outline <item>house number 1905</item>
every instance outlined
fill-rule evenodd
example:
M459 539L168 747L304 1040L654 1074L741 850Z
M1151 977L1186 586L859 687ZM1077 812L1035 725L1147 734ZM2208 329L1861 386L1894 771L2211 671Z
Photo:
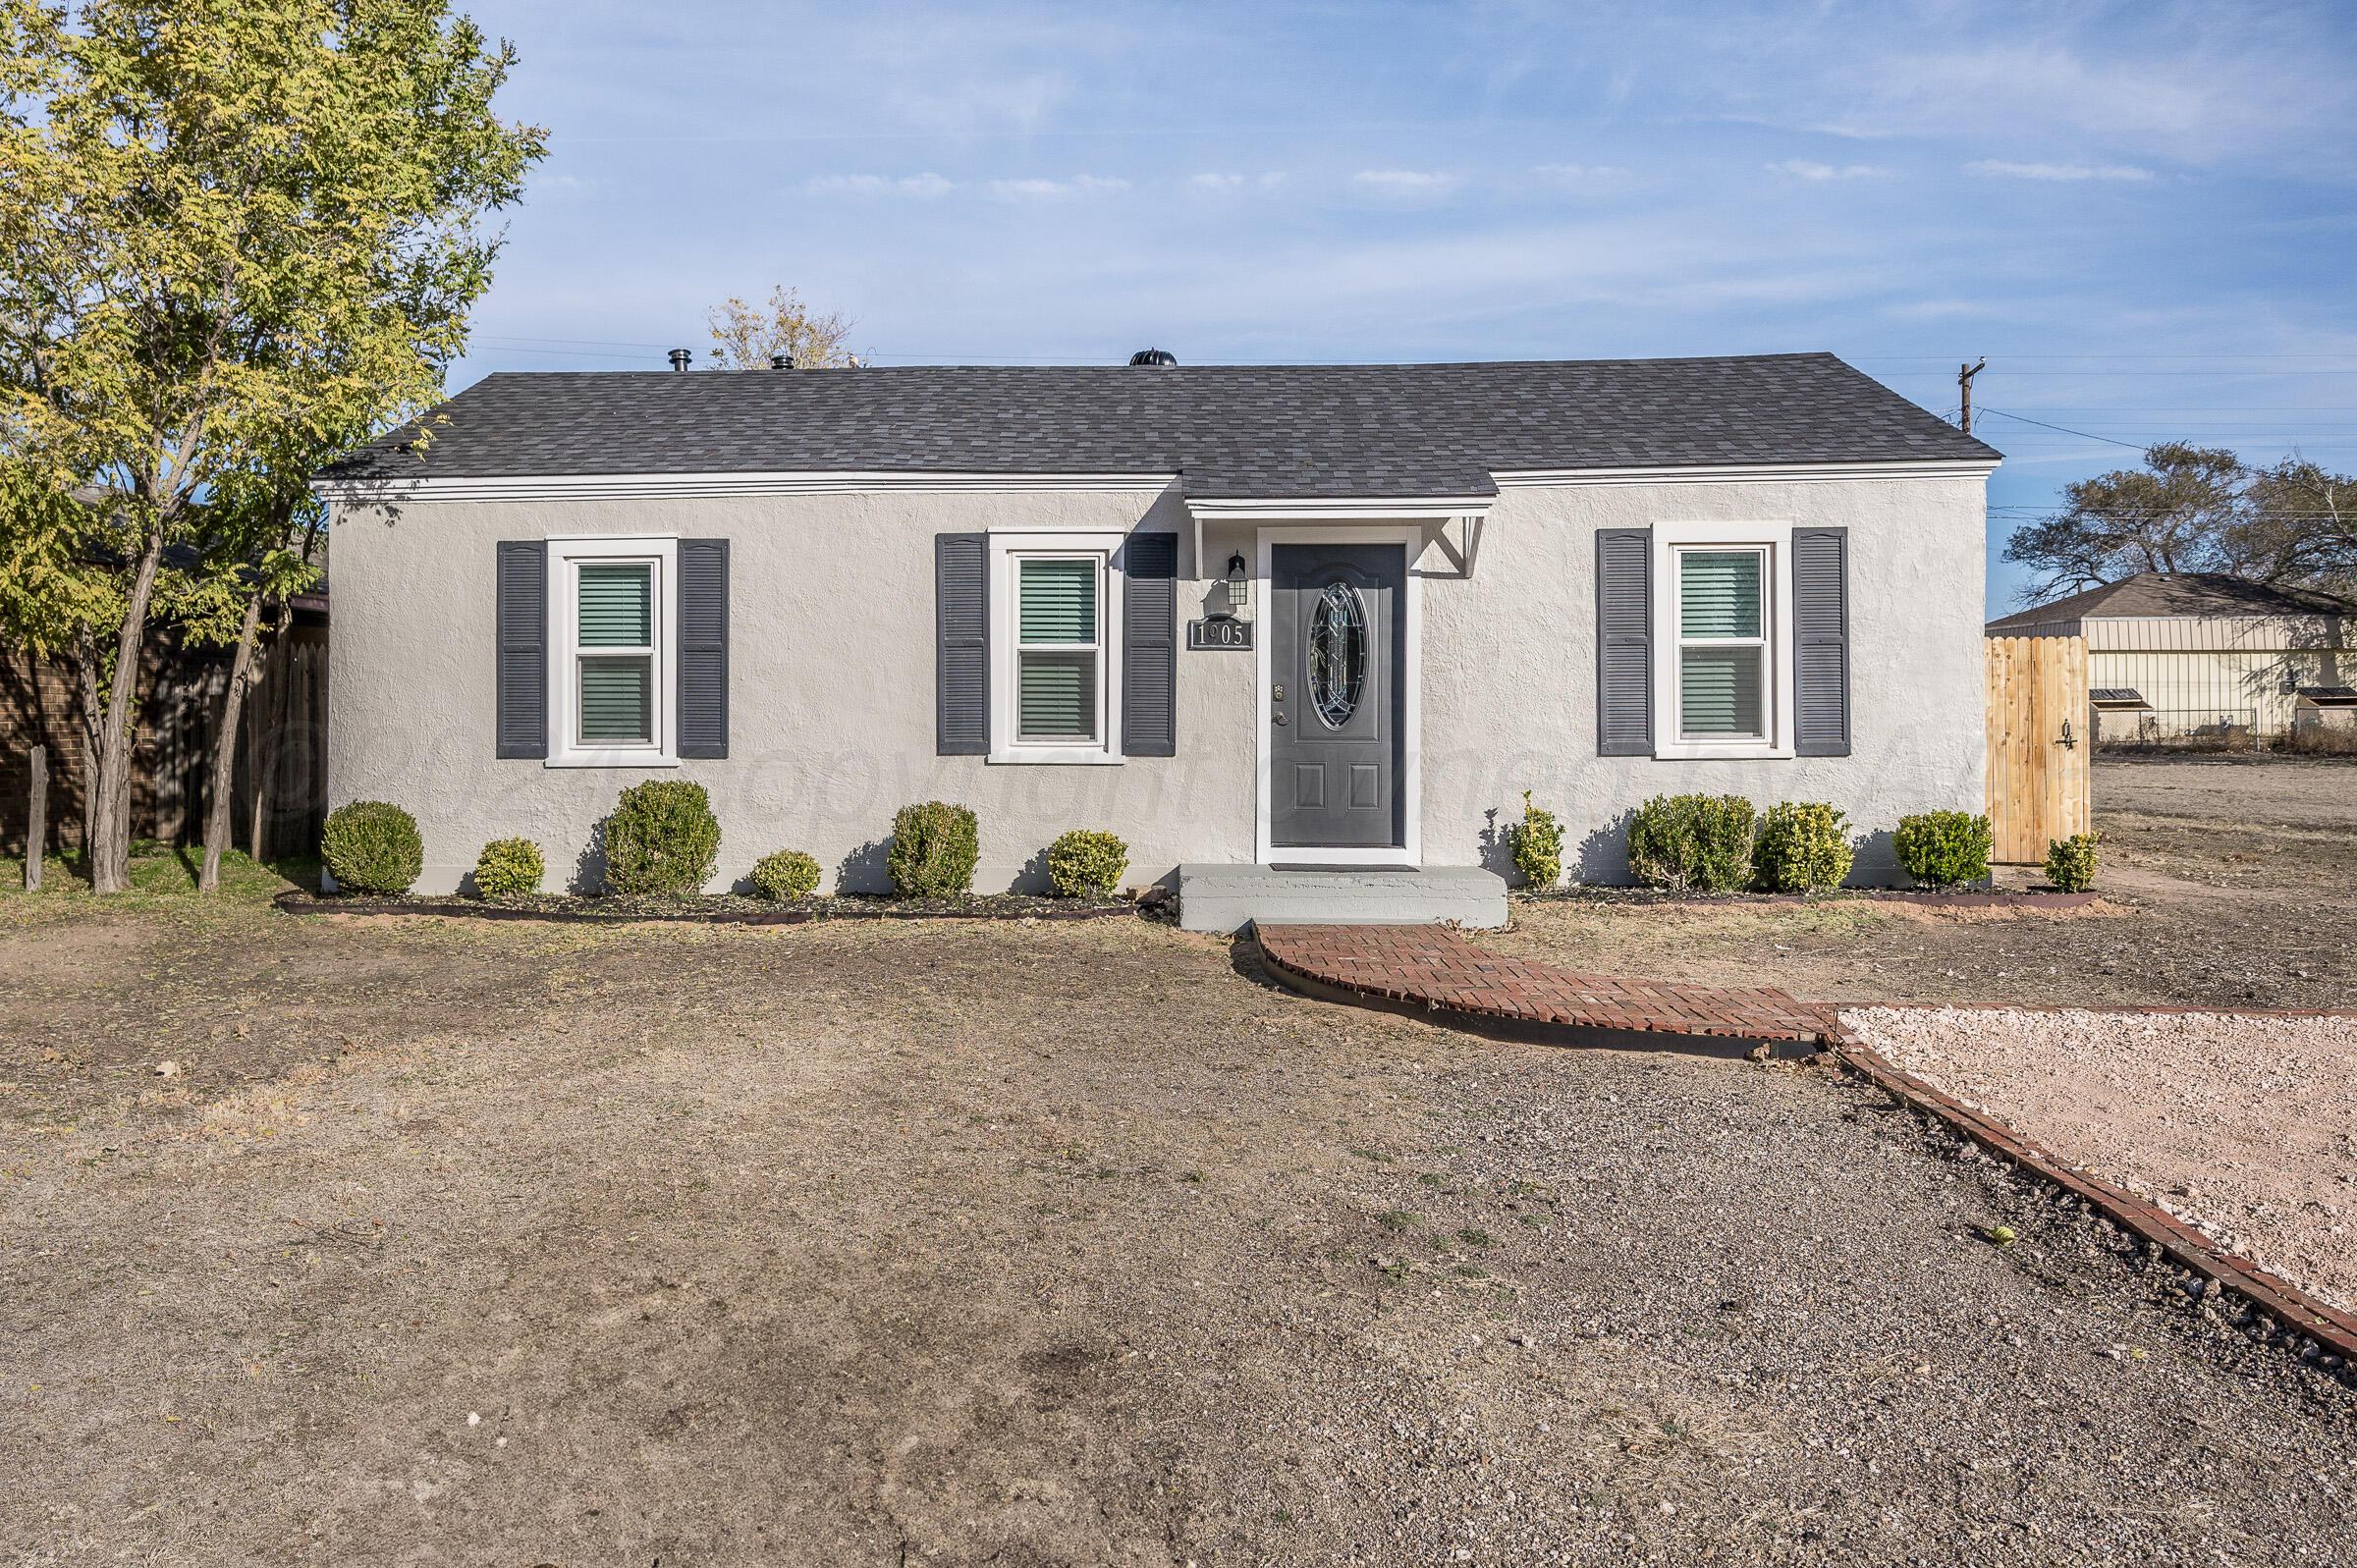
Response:
M1187 645L1190 650L1249 650L1253 647L1251 622L1223 618L1208 618L1189 622L1187 625Z

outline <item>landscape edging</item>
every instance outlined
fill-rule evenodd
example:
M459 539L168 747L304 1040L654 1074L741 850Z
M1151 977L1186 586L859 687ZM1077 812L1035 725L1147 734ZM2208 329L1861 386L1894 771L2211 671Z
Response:
M1826 1050L1842 1067L1873 1084L1913 1111L1943 1122L1975 1145L2031 1175L2067 1191L2118 1225L2161 1249L2174 1264L2244 1296L2257 1310L2291 1331L2309 1336L2341 1358L2343 1372L2357 1372L2357 1318L2333 1308L2245 1258L2220 1248L2200 1230L2131 1192L2062 1165L1997 1119L1973 1108L1897 1067L1853 1036L1839 1021L1835 1004L1826 1004ZM2169 1011L2165 1008L2121 1008L2125 1011Z

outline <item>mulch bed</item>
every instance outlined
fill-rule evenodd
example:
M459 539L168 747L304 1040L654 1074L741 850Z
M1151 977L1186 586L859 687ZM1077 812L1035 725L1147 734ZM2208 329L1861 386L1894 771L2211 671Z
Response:
M274 899L277 909L292 915L423 915L481 920L512 920L581 924L659 922L758 926L790 925L834 920L903 920L957 919L1064 921L1136 915L1139 906L1116 900L1091 900L1010 893L952 898L836 895L784 903L733 894L669 899L649 897L548 895L493 901L460 896L418 897L288 892Z
M1819 893L1744 892L1709 893L1639 888L1603 887L1577 884L1542 892L1515 890L1510 896L1520 902L1588 902L1609 905L1782 905L1880 902L1956 909L2002 908L2037 909L2068 909L2092 906L2107 895L2093 892L2067 892L2055 890L1979 890L1955 892L1913 890L1847 889Z

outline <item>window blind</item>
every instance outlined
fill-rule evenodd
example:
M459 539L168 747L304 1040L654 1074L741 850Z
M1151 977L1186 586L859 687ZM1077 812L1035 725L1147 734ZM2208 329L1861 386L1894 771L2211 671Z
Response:
M1680 724L1686 735L1751 737L1763 734L1762 684L1762 648L1690 646L1680 650Z
M581 659L579 666L580 739L584 742L645 742L651 739L651 661L644 657L606 657Z
M1024 643L1090 643L1096 640L1096 563L1084 560L1026 560L1019 563L1019 640Z
M1092 653L1067 654L1025 652L1018 656L1017 684L1017 737L1026 740L1070 738L1095 740L1096 656Z
M1679 553L1680 635L1689 638L1741 638L1762 636L1762 555L1752 551L1686 551Z
M649 646L652 640L650 579L651 568L643 563L585 563L578 565L578 644L583 647Z

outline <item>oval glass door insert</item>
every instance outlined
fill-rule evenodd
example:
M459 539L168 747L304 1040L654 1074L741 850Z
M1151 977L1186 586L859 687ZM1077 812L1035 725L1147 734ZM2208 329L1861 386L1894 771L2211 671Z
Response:
M1359 595L1349 583L1334 583L1325 588L1310 617L1307 677L1311 702L1321 721L1330 729L1341 729L1356 711L1364 688L1367 657L1364 608Z

